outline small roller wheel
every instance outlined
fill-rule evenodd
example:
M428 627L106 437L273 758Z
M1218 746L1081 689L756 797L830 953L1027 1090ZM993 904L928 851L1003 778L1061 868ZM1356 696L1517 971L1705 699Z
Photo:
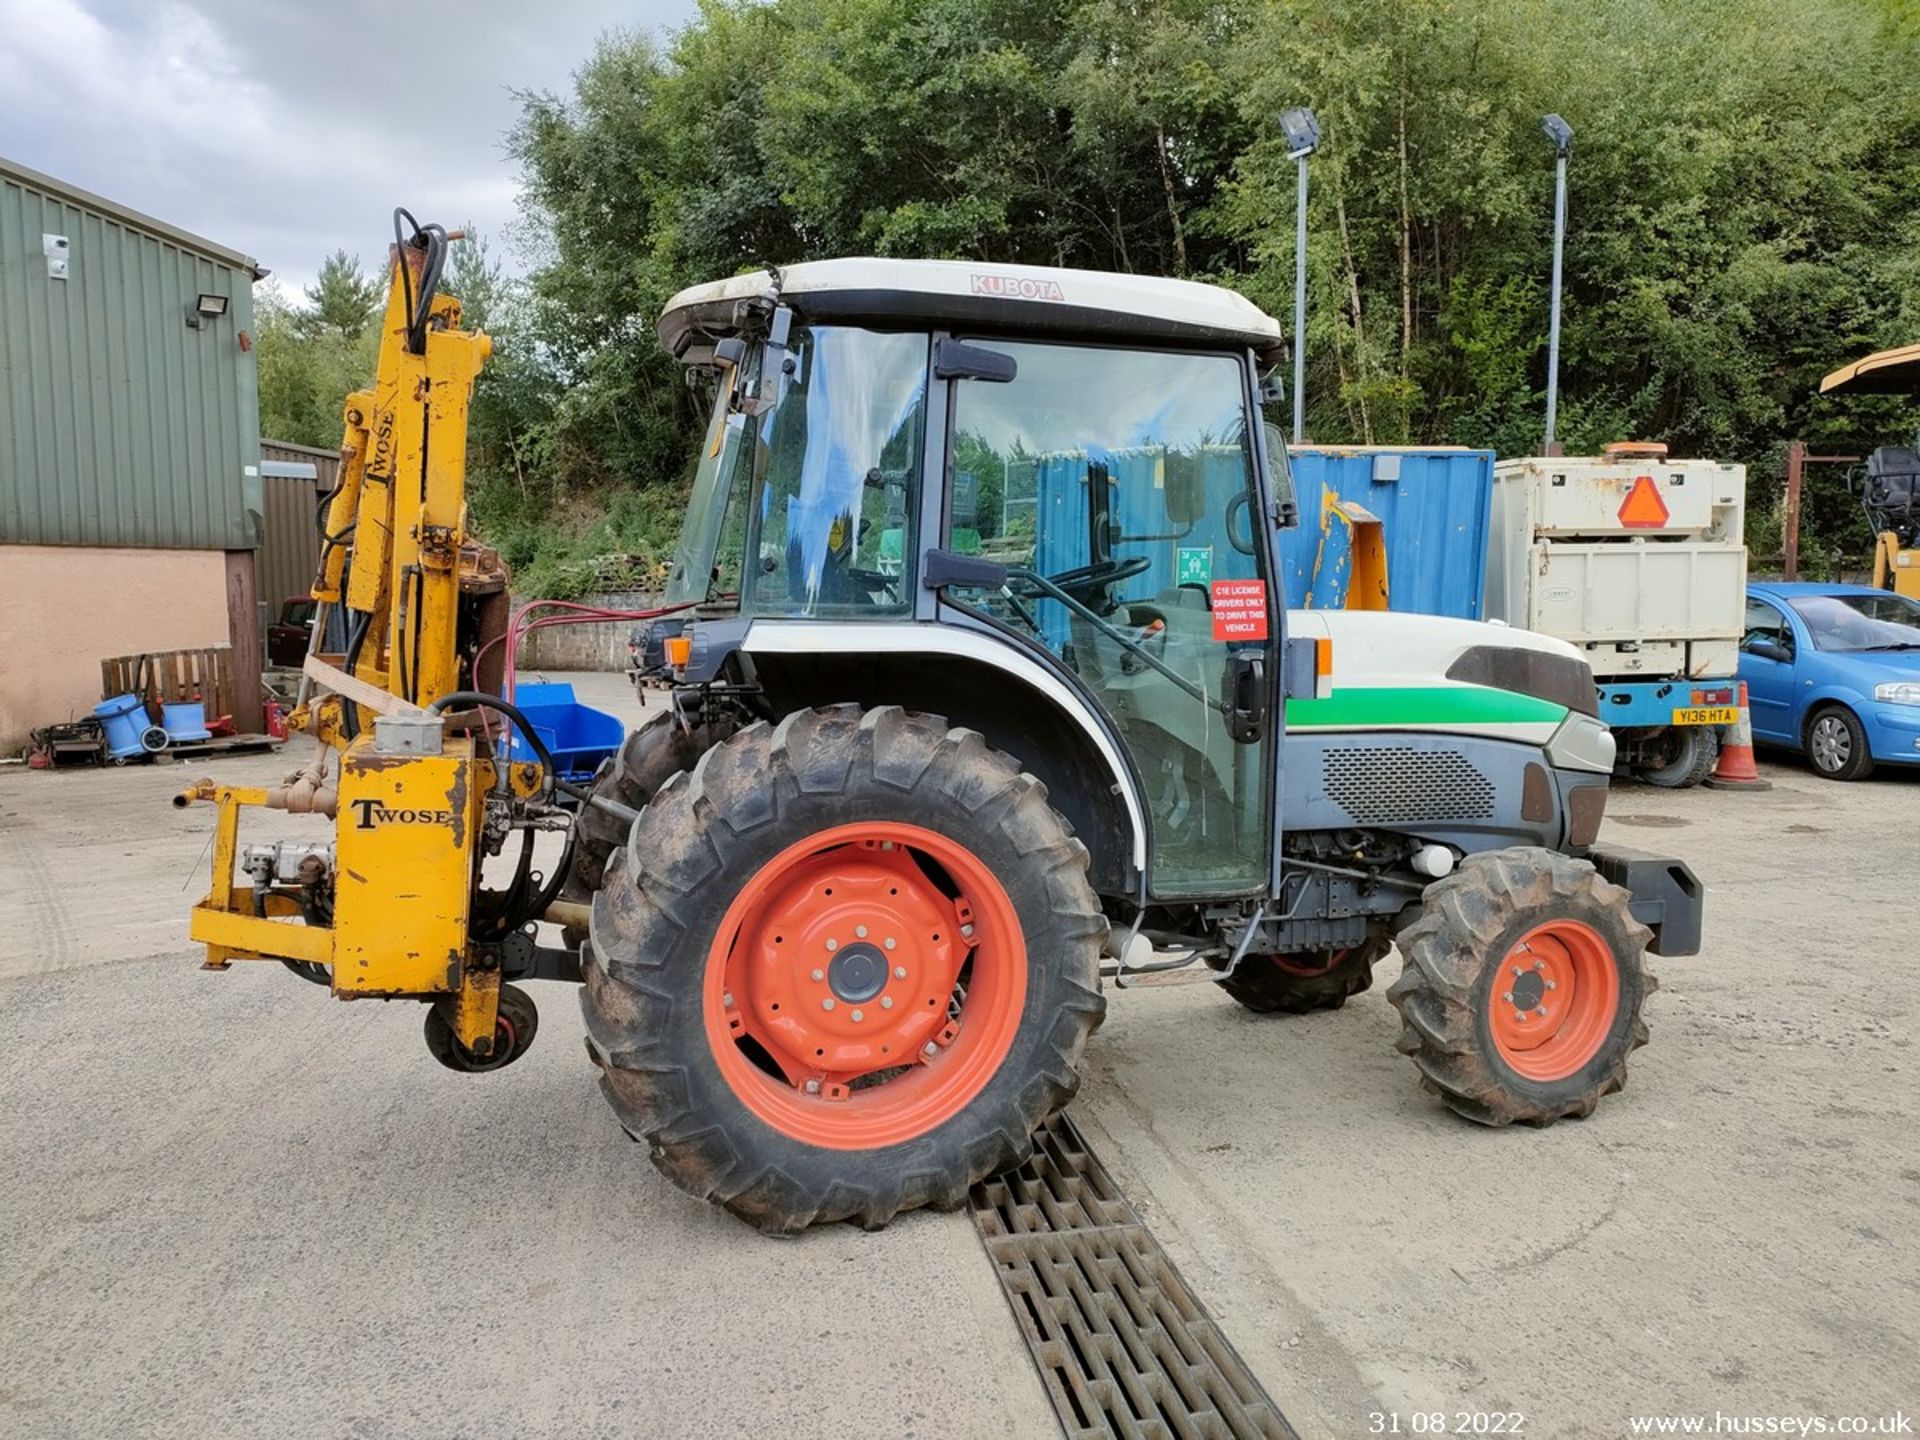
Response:
M480 1056L460 1045L451 1023L452 997L437 1000L429 1007L423 1026L429 1052L444 1066L460 1073L481 1073L503 1069L524 1055L532 1043L538 1028L538 1012L530 996L515 986L504 984L500 988L494 1045L490 1053Z
M1319 1009L1340 1009L1347 999L1372 987L1374 965L1391 950L1391 942L1384 938L1370 938L1353 947L1291 954L1246 955L1232 974L1215 982L1238 1003L1256 1013L1304 1014Z

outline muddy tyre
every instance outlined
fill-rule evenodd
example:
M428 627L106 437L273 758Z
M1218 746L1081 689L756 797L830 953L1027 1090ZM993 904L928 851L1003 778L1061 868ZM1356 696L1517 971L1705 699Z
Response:
M1635 777L1648 784L1661 788L1681 789L1699 786L1712 775L1718 760L1720 747L1718 733L1712 726L1671 726L1659 737L1655 754L1650 759L1632 767Z
M717 724L683 725L671 709L653 715L627 737L618 753L602 763L590 783L591 790L638 812L674 774L693 769L701 754L731 733L731 727ZM627 827L618 817L589 804L583 804L573 828L573 859L559 898L588 904L602 884L608 859L627 839ZM571 947L584 942L587 934L568 930L564 938Z
M1484 1125L1548 1124L1565 1116L1589 1116L1604 1096L1624 1086L1629 1054L1648 1040L1641 1006L1657 984L1643 962L1651 932L1630 915L1628 892L1604 879L1585 861L1537 848L1512 848L1468 857L1453 875L1428 887L1421 915L1398 935L1405 968L1386 993L1404 1021L1397 1047L1413 1059L1427 1085L1455 1112Z
M1372 987L1374 966L1393 947L1386 938L1370 938L1348 949L1289 955L1247 955L1234 974L1215 983L1246 1009L1259 1013L1305 1014L1318 1009L1340 1009L1347 999Z
M1088 855L1035 779L973 732L899 709L838 706L748 726L661 787L610 864L594 902L582 997L590 1051L617 1117L673 1182L771 1233L846 1218L874 1228L907 1208L960 1206L972 1182L1026 1159L1033 1129L1074 1095L1082 1046L1103 1015L1097 965L1107 926L1087 878Z

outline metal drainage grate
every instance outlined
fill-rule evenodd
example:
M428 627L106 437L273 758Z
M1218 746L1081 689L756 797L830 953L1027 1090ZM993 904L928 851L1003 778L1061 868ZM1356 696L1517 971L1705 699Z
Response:
M1026 1165L973 1186L970 1198L974 1219L1067 1436L1074 1440L1116 1436L1131 1440L1298 1440L1298 1436L1190 1288L1065 1115L1050 1120L1036 1135L1036 1151Z

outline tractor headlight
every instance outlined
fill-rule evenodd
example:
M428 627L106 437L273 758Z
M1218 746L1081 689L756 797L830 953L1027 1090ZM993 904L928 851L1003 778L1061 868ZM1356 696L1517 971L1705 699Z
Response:
M1920 706L1920 681L1900 681L1881 684L1875 687L1874 694L1876 701L1891 704Z
M1555 768L1605 774L1611 773L1616 757L1616 741L1610 729L1595 717L1573 711L1545 745L1546 758Z

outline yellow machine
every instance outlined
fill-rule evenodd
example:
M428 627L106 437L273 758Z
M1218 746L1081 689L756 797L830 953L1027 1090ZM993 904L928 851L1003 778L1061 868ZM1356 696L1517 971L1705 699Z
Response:
M436 292L451 235L398 211L375 385L347 397L341 482L324 504L323 553L312 593L319 603L291 728L314 738L313 758L277 789L232 787L201 779L175 801L218 805L211 890L192 912L191 935L207 946L206 967L222 971L236 960L278 960L344 999L372 997L428 1000L427 1043L441 1062L462 1070L498 1068L526 1050L538 1021L530 1000L504 980L578 975L573 957L534 945L532 922L548 911L567 861L545 882L530 868L535 833L568 828L551 763L496 764L491 737L512 721L547 763L539 738L510 705L481 691L497 671L484 652L505 627L506 579L497 557L466 539L464 440L473 384L492 347L485 333L459 329L459 302ZM332 840L240 847L241 814L261 807L311 815L332 823ZM499 889L483 884L484 859L504 853L517 832L520 852ZM329 634L344 642L338 654L325 649Z
M1920 600L1920 447L1881 447L1869 457L1860 496L1875 533L1873 586ZM1920 395L1920 344L1874 353L1824 377L1821 393Z

